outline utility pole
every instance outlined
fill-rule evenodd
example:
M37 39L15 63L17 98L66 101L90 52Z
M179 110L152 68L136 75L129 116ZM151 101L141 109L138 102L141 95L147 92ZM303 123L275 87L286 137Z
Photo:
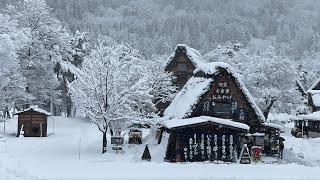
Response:
M81 156L81 136L79 140L79 144L78 157L80 160Z
M5 139L6 129L6 123L5 118L3 120L4 124L3 135Z
M54 133L54 116L52 116L52 121L53 119L52 123L53 121L53 135Z

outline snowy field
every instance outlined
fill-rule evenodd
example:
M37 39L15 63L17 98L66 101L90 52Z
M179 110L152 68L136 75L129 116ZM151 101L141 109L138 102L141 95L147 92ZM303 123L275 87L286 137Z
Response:
M40 138L19 138L15 137L17 125L17 119L9 120L6 124L7 131L6 138L6 142L0 142L0 180L61 180L68 179L72 180L133 179L139 180L144 179L172 179L176 180L180 179L189 180L202 179L207 180L220 179L234 180L287 179L289 180L294 179L320 179L320 139L299 139L295 138L290 135L290 125L287 125L284 135L285 139L285 146L284 159L273 163L262 163L246 165L238 164L187 163L171 163L163 162L163 147L154 144L152 140L148 138L148 129L143 132L144 138L144 142L148 142L152 158L151 162L145 162L140 159L144 149L144 145L125 145L123 154L113 152L109 143L107 153L103 155L100 154L101 148L102 134L97 131L97 127L93 124L83 119L73 119L58 117L51 117L49 121L48 137ZM1 134L3 125L0 122ZM53 132L53 118L54 120L54 135Z

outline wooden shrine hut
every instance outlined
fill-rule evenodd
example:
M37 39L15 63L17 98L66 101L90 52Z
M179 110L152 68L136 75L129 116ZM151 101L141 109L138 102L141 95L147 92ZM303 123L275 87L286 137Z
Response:
M304 115L300 115L297 117L301 119L295 120L295 127L300 129L300 131L301 133L303 128L303 134L306 135L308 136L306 137L315 138L320 137L320 111L317 111L312 113ZM297 135L295 136L300 137L300 135ZM301 135L302 137L302 132ZM305 127L302 127L303 126Z
M307 91L307 99L308 97L307 105L310 111L313 112L320 111L320 77Z
M47 117L51 115L52 114L35 106L31 106L30 108L26 109L23 111L15 113L14 115L18 115L18 123L17 136L19 136L22 131L24 132L24 136L27 137L46 137L47 135Z
M165 158L169 162L190 161L233 161L236 156L230 154L231 150L235 151L239 154L241 143L245 143L242 138L249 132L251 134L258 133L271 134L270 138L275 136L279 136L281 127L270 123L265 123L265 118L253 99L233 68L228 64L219 62L215 62L202 65L195 70L194 74L178 94L166 110L165 109L163 120L158 123L162 126L160 130L167 139L167 146ZM211 152L217 153L214 157ZM264 140L261 146L265 145ZM159 139L163 137L158 135ZM203 147L205 152L203 153Z
M164 70L173 74L173 85L174 85L180 90L192 76L194 70L204 63L203 59L200 53L196 50L187 46L188 45L182 44L178 44L175 48L174 52L171 54L167 60L165 69ZM160 116L162 116L164 111L169 105L172 102L166 102L162 103L158 103L157 108L160 112Z

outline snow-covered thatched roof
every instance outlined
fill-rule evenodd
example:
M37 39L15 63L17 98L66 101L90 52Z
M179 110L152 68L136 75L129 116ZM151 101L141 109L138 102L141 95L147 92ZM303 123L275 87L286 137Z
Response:
M196 105L200 99L200 97L208 91L212 82L215 81L211 78L201 77L193 77L189 79L189 80L179 93L176 96L172 102L165 111L163 115L170 119L173 118L184 118L188 117L191 113L193 109L194 105ZM194 74L201 72L205 73L207 75L213 75L219 72L219 68L223 68L234 77L237 84L239 88L243 93L248 101L251 105L260 121L261 122L265 122L265 118L263 114L259 108L256 104L253 98L250 94L247 88L246 88L236 72L229 64L220 62L213 62L211 63L204 64L194 70Z
M166 117L170 119L173 118L184 118L190 115L192 109L195 104L199 101L201 96L206 92L209 90L211 82L213 82L213 79L201 77L191 77L187 83L186 83L182 89L176 96L172 102L167 108L164 112L164 116L168 116Z
M204 116L200 116L200 117L189 118L183 119L176 118L169 120L162 121L160 124L167 128L172 129L170 128L175 128L189 125L205 123L206 122L211 122L219 124L237 128L247 130L247 132L250 128L248 125L230 120L231 119L225 119L213 117Z
M308 93L311 95L312 101L314 105L314 106L319 107L320 107L320 90L316 88L320 86L320 78L307 90L307 94Z
M198 72L202 72L208 75L213 75L217 73L218 73L219 68L225 69L229 74L233 76L239 88L243 93L250 104L254 110L256 114L261 122L265 122L265 118L263 114L259 108L256 104L253 98L244 84L241 80L238 74L233 67L226 63L220 62L211 62L213 63L209 63L205 64L194 70L194 74L197 74Z
M316 111L318 112L314 112L310 114L304 115L300 115L297 117L302 118L305 120L309 120L320 121L320 111Z
M296 82L303 92L304 93L306 93L306 89L305 88L300 80L296 80Z
M314 82L308 90L307 92L312 94L315 93L317 92L313 92L318 90L314 89L318 86L319 83L320 85L320 77L318 80ZM320 94L320 91L319 92Z
M37 107L39 106L30 106L30 108L28 108L22 111L20 111L14 114L14 115L18 115L18 114L32 110L33 111L44 114L48 116L49 116L53 115L51 113L39 108Z
M176 53L178 50L187 51L185 52L188 57L192 63L196 68L205 63L204 62L204 61L200 52L192 48L191 48L184 44L177 44L174 51L169 57L166 62L167 66L168 66L176 55Z

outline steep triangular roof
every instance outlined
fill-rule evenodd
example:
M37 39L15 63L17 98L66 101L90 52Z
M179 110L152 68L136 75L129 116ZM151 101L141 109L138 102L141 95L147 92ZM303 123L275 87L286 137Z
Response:
M320 93L320 77L319 79L315 81L307 91L307 92L312 94L316 93Z
M320 78L316 81L315 81L307 91L307 92L310 96L312 100L313 105L316 107L320 107Z
M204 61L200 52L184 44L177 44L174 51L169 57L167 60L166 65L167 67L170 64L176 55L176 53L180 50L185 52L187 56L190 60L192 63L196 68L204 64Z
M14 115L18 115L18 114L29 111L34 111L39 113L44 114L48 116L51 116L52 114L42 109L38 108L38 106L30 106L30 108L28 108L22 111L20 111L14 114Z
M303 97L306 93L306 90L301 81L300 80L296 80L296 85L298 89L297 89L301 94Z
M207 77L197 77L195 76L191 78L177 95L167 109L165 111L163 115L170 119L175 118L185 118L189 116L192 112L192 111L195 106L199 101L202 95L204 95L210 88L210 86L214 79ZM258 118L261 122L265 122L265 118L263 114L259 108L256 104L253 98L250 94L248 90L240 79L233 67L228 64L220 62L214 62L212 63L208 63L201 66L194 70L194 74L203 73L206 75L214 75L219 72L219 68L225 69L229 74L233 76L238 87L244 95L246 99L253 109Z

